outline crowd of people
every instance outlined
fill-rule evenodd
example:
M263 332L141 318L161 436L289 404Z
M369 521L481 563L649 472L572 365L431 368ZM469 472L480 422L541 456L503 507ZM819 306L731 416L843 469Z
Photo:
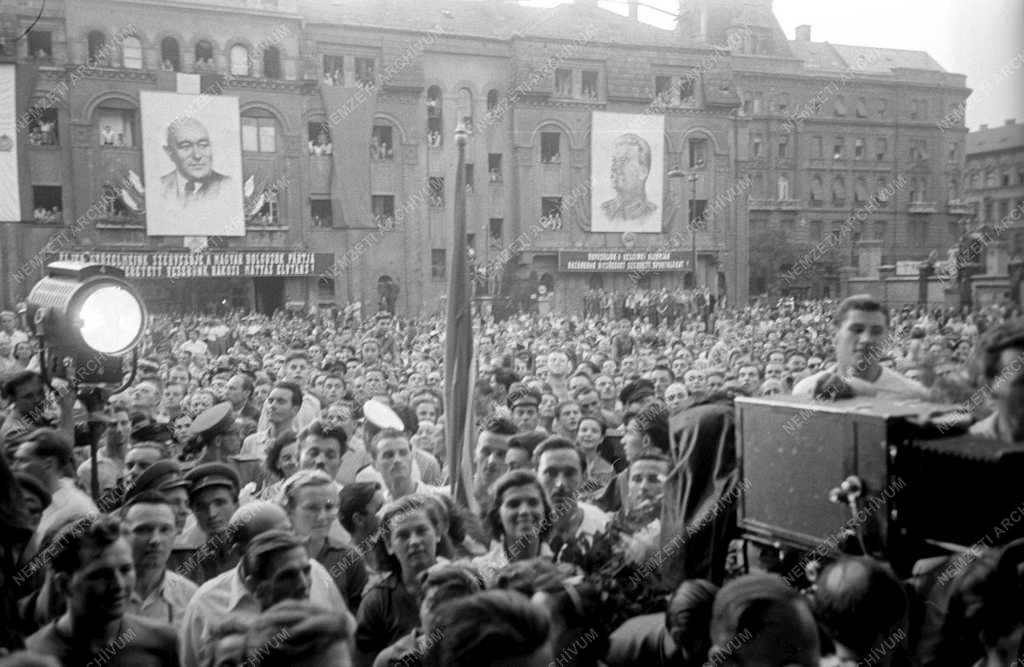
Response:
M591 292L586 295L583 315L536 313L473 323L477 374L465 397L473 408L472 446L457 469L445 426L445 326L440 317L360 319L355 311L159 315L150 319L131 386L113 395L73 392L59 380L43 383L34 344L14 311L0 312L0 368L3 402L0 431L0 646L11 653L0 665L307 665L408 666L917 665L1017 665L1024 628L1020 544L986 546L956 569L952 557L910 581L899 580L887 563L865 554L833 555L820 571L783 572L767 559L750 559L736 524L735 496L718 482L737 477L732 403L736 396L790 394L819 398L874 395L960 403L976 422L971 432L1013 443L1024 442L1024 324L1016 307L890 310L870 297L808 302L787 300L727 308L703 291ZM708 459L727 475L708 478ZM705 512L699 522L685 523L698 506ZM681 512L682 524L661 523Z

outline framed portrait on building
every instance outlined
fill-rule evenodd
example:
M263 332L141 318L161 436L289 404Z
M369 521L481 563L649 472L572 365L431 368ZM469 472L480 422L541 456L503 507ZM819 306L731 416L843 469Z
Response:
M245 236L240 121L238 99L233 97L142 91L140 95L147 236Z
M656 114L626 114L594 111L592 116L591 155L591 232L611 232L658 233L662 232L664 173L664 116Z

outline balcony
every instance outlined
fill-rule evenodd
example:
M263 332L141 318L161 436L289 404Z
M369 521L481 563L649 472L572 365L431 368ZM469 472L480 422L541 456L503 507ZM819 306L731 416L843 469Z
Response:
M760 198L750 198L748 201L748 210L774 210L777 206L776 200Z
M800 210L801 206L801 200L797 199L782 199L778 201L778 209L785 211L793 211Z
M973 202L959 199L952 199L947 202L948 213L952 215L975 215L975 206Z
M937 212L937 204L934 202L917 201L908 203L908 212L912 214L932 214Z

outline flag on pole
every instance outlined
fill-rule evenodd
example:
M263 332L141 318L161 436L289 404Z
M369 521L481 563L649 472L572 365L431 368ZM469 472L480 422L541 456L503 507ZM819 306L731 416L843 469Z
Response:
M461 124L456 132L457 159L454 196L454 222L449 263L447 301L445 364L445 395L446 435L448 446L449 468L453 497L461 506L469 508L475 515L478 511L472 492L472 472L474 428L473 412L474 384L472 329L472 295L468 265L468 251L466 239L465 158L466 130Z

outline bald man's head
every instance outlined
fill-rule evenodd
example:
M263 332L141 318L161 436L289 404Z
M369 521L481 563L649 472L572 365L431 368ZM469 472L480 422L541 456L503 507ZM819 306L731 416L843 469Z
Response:
M269 530L286 530L291 528L290 521L284 509L278 504L266 501L253 501L242 506L233 514L229 523L228 531L232 538L232 547L243 553L251 540L258 535Z
M179 174L190 181L200 181L209 177L212 171L212 149L207 128L197 119L190 117L182 117L171 122L167 129L167 143L164 148L169 157L175 165Z

